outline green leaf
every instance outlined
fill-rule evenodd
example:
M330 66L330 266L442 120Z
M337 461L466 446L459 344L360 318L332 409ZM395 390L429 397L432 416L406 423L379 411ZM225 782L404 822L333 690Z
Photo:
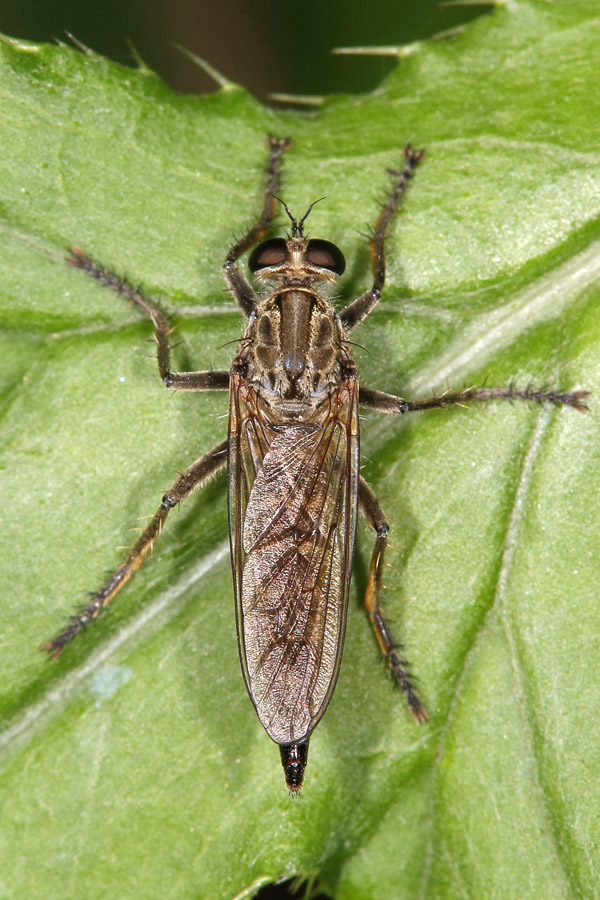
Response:
M596 487L600 479L596 397L600 388L600 97L596 86L600 24L596 4L511 1L452 40L421 45L373 95L332 98L314 115L268 110L234 84L203 97L175 96L150 70L131 71L90 54L5 40L0 46L3 161L0 195L4 527L2 531L2 803L0 896L26 898L234 898L282 877L316 878L335 898L585 898L600 894L598 674L600 553ZM337 692L313 739L302 799L290 801L275 748L256 720L239 672L227 546L225 478L219 477L172 515L153 555L105 616L51 664L38 650L132 541L127 531L153 512L177 472L224 437L226 396L167 395L157 376L150 325L123 301L63 262L74 243L175 312L178 368L228 367L242 323L219 272L233 231L240 234L259 209L267 133L294 137L285 161L284 196L294 211L327 194L311 215L311 232L340 244L350 263L341 285L341 305L369 284L369 258L361 232L376 216L379 193L406 140L428 149L389 242L389 276L381 305L356 333L356 356L364 384L412 397L467 384L539 384L592 390L590 413L505 403L433 412L398 421L369 412L363 422L363 474L372 483L393 526L385 607L413 665L431 720L419 729L392 688L360 604L373 537L361 523L345 656Z

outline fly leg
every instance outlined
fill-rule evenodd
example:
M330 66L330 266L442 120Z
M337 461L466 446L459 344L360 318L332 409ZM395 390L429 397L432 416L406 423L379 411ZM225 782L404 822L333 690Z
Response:
M41 649L47 651L52 658L57 658L68 643L94 619L109 603L129 578L141 565L147 553L160 533L170 510L177 505L218 471L225 466L227 459L227 440L221 442L191 465L173 484L167 493L163 496L161 504L150 523L131 550L128 556L109 579L93 596L92 600L72 618L66 628L54 638L43 645Z
M511 386L505 388L479 388L471 387L461 390L447 391L442 394L413 401L409 401L394 395L361 387L359 391L359 405L387 413L402 413L448 407L453 405L464 406L473 401L504 400L520 400L525 402L532 401L541 404L547 402L557 406L569 406L581 412L585 412L587 407L584 401L589 395L589 391L560 392L544 390L530 387L521 390Z
M399 206L415 168L424 156L424 150L413 150L408 143L404 148L404 166L401 171L387 170L394 180L386 202L382 207L369 241L373 278L373 286L351 303L340 314L340 318L348 333L366 318L379 301L385 280L386 269L385 262L385 240L389 226Z
M416 723L427 720L427 713L417 697L410 679L406 661L397 654L402 646L394 643L380 604L384 558L389 526L379 502L366 482L361 476L359 488L359 502L362 511L377 535L369 569L367 588L364 602L382 652L387 658L395 679L407 697L411 713ZM547 391L530 388L521 390L511 387L499 389L471 388L458 391L448 391L440 395L414 401L407 401L397 396L361 387L359 391L359 402L361 406L389 413L403 413L465 404L471 401L504 400L521 400L541 403L548 402L558 406L566 405L584 413L587 409L585 400L589 395L588 391L563 392Z
M73 247L67 261L71 265L82 270L105 286L123 296L148 315L154 326L159 374L163 382L170 389L193 391L227 390L229 386L229 374L227 370L175 373L170 371L170 330L168 318L159 308L144 297L139 290L132 287L125 281L93 261L79 247Z
M408 663L399 653L403 645L395 644L381 606L382 576L389 529L388 523L378 500L365 480L361 477L359 487L359 501L361 510L377 535L369 569L367 586L364 602L382 653L386 656L395 681L401 688L407 699L411 714L415 722L422 723L426 721L428 716L415 691L408 669Z
M289 138L279 139L269 136L267 140L269 151L269 155L262 211L258 219L243 237L231 246L226 258L223 268L224 275L231 293L245 315L249 317L256 308L257 302L256 294L236 264L237 260L247 251L261 240L269 231L275 214L277 199L275 195L278 189L282 155L290 147L292 142Z

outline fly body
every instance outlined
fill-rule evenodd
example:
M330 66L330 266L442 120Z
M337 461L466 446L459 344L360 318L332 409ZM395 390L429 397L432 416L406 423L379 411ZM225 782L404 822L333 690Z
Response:
M297 761L299 743L307 747L308 737L325 711L335 685L342 653L356 522L358 486L358 387L356 370L339 316L319 290L344 268L340 252L327 242L306 240L293 217L290 240L272 241L258 247L248 263L259 280L274 286L250 318L232 368L229 432L229 510L240 654L247 687L263 727L280 746L288 784L292 790L300 786L304 764Z
M327 295L345 269L343 253L327 240L305 237L304 223L314 203L298 222L283 202L291 224L289 237L265 239L275 214L281 158L291 141L270 137L263 208L254 226L228 251L223 273L232 294L248 321L230 371L172 372L167 318L155 304L74 246L67 261L124 296L151 318L155 333L159 374L168 389L187 391L230 390L228 437L182 472L163 498L158 510L122 564L55 638L43 645L52 657L58 657L66 644L99 615L142 562L172 509L220 469L228 466L229 523L240 657L246 686L261 723L280 749L288 789L296 793L302 786L310 736L331 700L342 657L357 516L359 508L376 533L363 602L380 648L417 724L428 717L415 691L401 647L394 641L381 606L383 566L389 526L377 498L359 473L359 405L393 415L489 400L519 400L551 403L585 410L586 391L563 392L513 388L468 388L412 401L360 385L347 336L377 306L385 280L385 238L409 181L424 152L405 147L402 167L388 170L393 182L371 233L372 286L338 313ZM240 256L251 250L248 264L257 285L256 292L238 267Z

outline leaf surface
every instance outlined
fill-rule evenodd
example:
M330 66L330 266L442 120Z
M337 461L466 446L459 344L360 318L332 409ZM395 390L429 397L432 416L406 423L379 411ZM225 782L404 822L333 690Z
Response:
M3 113L3 174L0 180L2 453L5 519L0 565L3 586L1 779L0 896L36 898L240 898L281 877L316 877L335 898L592 897L600 894L598 616L600 460L596 400L600 384L600 102L596 77L600 19L592 2L540 3L510 2L451 41L422 45L371 95L331 98L314 116L264 108L235 84L201 98L175 95L149 70L134 71L69 49L4 41L0 46L0 102ZM292 136L282 192L294 211L327 194L311 215L311 233L339 243L350 263L341 284L340 306L361 292L369 280L368 249L359 234L374 220L386 175L407 140L428 150L388 243L390 266L382 303L355 335L362 383L412 397L467 384L539 384L592 390L590 413L506 404L438 411L397 421L368 412L362 424L363 474L375 488L393 528L384 606L405 646L432 720L417 729L386 675L360 604L373 537L361 523L345 655L336 696L313 738L302 800L292 803L285 790L277 752L256 720L239 672L226 535L226 495L222 475L173 513L154 553L111 610L53 664L37 651L111 568L179 471L224 436L225 395L167 395L157 376L150 325L121 300L63 262L74 243L174 312L177 368L228 368L242 324L219 272L233 232L240 234L259 208L267 133Z

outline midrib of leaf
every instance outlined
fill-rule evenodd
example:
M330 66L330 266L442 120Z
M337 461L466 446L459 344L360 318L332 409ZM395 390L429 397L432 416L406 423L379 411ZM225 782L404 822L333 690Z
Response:
M519 542L519 533L526 514L536 463L542 454L544 439L550 425L553 412L545 411L539 415L524 461L507 527L502 560L492 609L496 610L507 643L514 676L514 685L521 710L522 730L527 734L530 756L534 767L538 789L546 815L548 830L552 837L554 853L564 874L566 884L573 887L574 883L581 887L580 873L570 863L569 853L565 852L565 835L558 832L553 799L543 774L544 768L539 756L536 729L536 710L526 686L527 679L515 636L506 611L506 594L512 566Z
M539 760L534 726L535 712L528 700L528 694L525 687L526 679L510 624L505 614L504 601L515 552L518 546L520 527L527 514L527 505L536 464L543 450L543 441L556 410L540 410L527 447L523 457L520 475L516 482L511 508L506 518L507 523L501 549L501 557L493 600L483 612L464 655L448 707L448 712L439 730L439 739L435 762L432 766L430 815L428 819L429 840L419 897L423 900L430 896L430 881L434 856L437 821L439 781L439 764L444 755L446 742L451 729L457 704L460 699L473 654L484 632L491 615L497 616L504 634L514 674L514 687L522 711L521 718L536 774L538 791L544 808L549 831L552 836L554 852L564 874L566 884L571 884L575 874L563 847L563 836L557 833L555 818L552 814L552 800L542 775L543 768Z
M526 508L536 464L543 450L543 441L556 410L539 410L527 448L523 455L520 476L515 482L513 501L506 517L506 527L503 540L495 590L492 601L482 613L463 656L449 703L447 715L430 740L437 741L438 748L433 762L430 766L430 813L427 823L429 839L419 894L421 900L429 898L432 887L430 883L436 836L439 781L439 764L444 755L446 741L452 726L456 706L459 701L473 654L484 632L490 615L497 615L507 642L521 705L526 707L521 718L527 731L531 757L537 774L537 784L544 807L547 811L547 822L553 838L554 851L560 862L567 884L573 873L561 844L562 836L558 835L554 818L551 813L552 801L542 777L540 764L536 749L533 712L524 687L525 679L510 625L503 613L504 598L515 550L518 546L520 526L527 514ZM378 822L369 830L365 829L361 839L370 840L377 832ZM385 807L384 817L398 801L394 796ZM359 842L355 852L361 852ZM355 854L350 853L348 859Z
M600 277L600 241L596 241L583 251L521 291L518 295L503 305L485 313L471 323L441 357L427 365L423 371L415 373L408 383L411 391L418 392L433 390L446 382L451 384L457 379L485 363L501 349L510 346L516 337L543 320L561 315L577 298L585 288L595 283Z

